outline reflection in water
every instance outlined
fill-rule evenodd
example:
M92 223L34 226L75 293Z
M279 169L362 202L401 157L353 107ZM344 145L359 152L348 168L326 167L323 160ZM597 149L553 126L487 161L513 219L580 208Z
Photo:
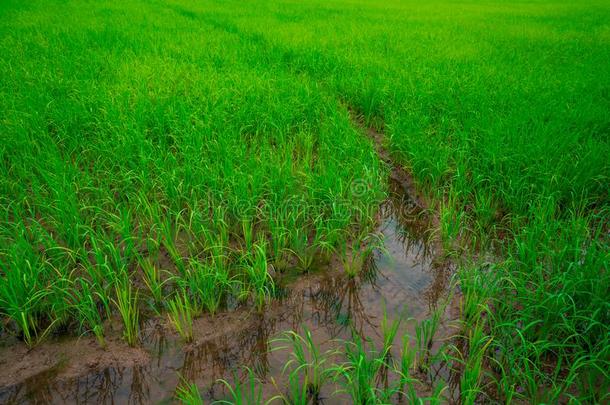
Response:
M394 184L390 198L382 208L383 217L378 232L384 237L387 253L376 252L359 277L349 278L339 269L303 276L287 289L286 295L260 313L241 308L213 319L199 318L195 323L195 335L200 340L186 346L173 337L167 336L158 321L148 321L143 328L144 347L152 355L149 364L127 368L111 367L73 379L61 380L54 369L31 378L16 386L0 389L0 403L124 403L139 404L170 400L181 377L194 382L211 398L223 397L223 385L215 383L218 379L246 378L241 366L247 366L263 379L272 377L281 382L281 371L287 359L287 353L270 350L274 339L284 330L300 330L303 324L311 330L314 340L322 346L336 344L335 339L348 338L354 331L378 343L381 338L379 326L385 312L390 320L405 316L420 319L428 316L446 290L448 279L448 270L445 261L434 257L434 247L425 242L430 225L419 208L400 192L400 187ZM413 324L404 324L400 333L413 333Z

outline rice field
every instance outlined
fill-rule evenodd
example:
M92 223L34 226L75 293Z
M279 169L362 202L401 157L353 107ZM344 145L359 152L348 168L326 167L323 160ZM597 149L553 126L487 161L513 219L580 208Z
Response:
M90 403L356 403L607 403L610 399L610 6L606 1L561 2L345 0L318 1L108 0L1 1L0 6L0 376L0 403Z

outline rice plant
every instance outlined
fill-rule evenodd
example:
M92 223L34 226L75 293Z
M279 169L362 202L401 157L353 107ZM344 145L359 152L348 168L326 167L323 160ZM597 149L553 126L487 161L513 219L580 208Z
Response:
M383 249L383 241L375 234L367 234L364 232L358 232L354 238L350 240L349 238L339 246L339 256L344 270L349 277L354 277L364 269L367 262L375 250Z
M139 318L138 295L138 291L133 289L132 285L126 282L118 282L115 288L116 297L113 301L120 314L123 324L123 336L128 345L133 347L137 345L139 340Z
M467 340L469 345L468 350L468 356L465 362L460 384L462 402L469 405L475 403L482 390L481 383L484 370L483 360L487 349L492 342L491 338L485 334L484 330L480 324L476 324L470 332Z
M53 295L53 288L57 274L50 262L37 256L27 233L17 228L9 230L15 239L15 244L11 246L9 251L0 257L0 313L8 317L17 327L17 332L25 343L30 347L34 346L52 331L53 327L58 320L50 318L52 305L57 297ZM33 228L32 234L37 230L37 226ZM38 238L43 238L42 234L38 233Z
M423 320L416 325L416 342L417 352L416 365L419 370L423 372L429 367L430 361L431 351L435 336L439 326L441 310L438 309L432 312L432 316Z
M159 228L161 233L162 239L161 244L167 251L174 264L180 272L183 272L185 266L183 257L177 245L178 235L179 237L182 227L182 217L180 212L173 218L168 215L160 219L160 224Z
M318 250L318 247L314 240L311 240L309 233L309 229L306 227L301 227L295 223L290 231L290 242L291 250L294 254L298 262L299 269L304 272L311 270Z
M288 331L281 337L274 341L280 345L273 348L273 350L290 350L291 356L290 360L285 364L282 371L284 374L288 371L288 375L290 392L289 397L284 401L290 403L317 403L323 385L332 377L331 368L331 358L336 352L329 350L322 353L318 346L314 341L310 330L303 326L303 333L299 334L293 331Z
M382 351L387 357L391 356L391 351L393 347L395 338L396 338L402 319L398 318L391 322L389 321L385 305L385 303L383 307L384 314L380 325L383 341Z
M215 404L238 405L261 404L268 404L274 401L278 397L274 397L267 400L263 399L263 392L262 385L260 380L251 369L246 367L245 369L246 373L245 381L242 381L238 376L234 374L232 384L225 380L218 380L226 389L229 395L228 399L214 401Z
M400 357L397 363L396 372L399 379L399 391L400 395L405 397L409 403L414 403L418 402L418 396L415 386L420 383L416 377L412 374L415 370L415 362L417 355L417 348L411 348L411 338L407 333L403 337Z
M163 286L172 278L163 279L162 272L151 260L147 259L139 258L138 261L143 273L143 280L148 289L155 308L159 308L164 300Z
M289 243L289 230L283 225L283 221L281 217L278 218L279 213L271 212L268 222L270 237L270 243L272 258L271 258L274 268L281 272L289 268L289 261L290 251L288 247Z
M187 295L186 291L183 290L181 293L177 293L173 298L167 302L168 318L170 323L184 340L185 342L190 343L193 339L193 315L194 317L193 308L190 299Z
M216 258L212 260L212 264L204 263L197 261L191 261L185 275L186 281L185 283L189 288L199 306L206 309L210 314L214 315L218 310L221 304L223 298L227 295L231 288L232 281L229 276L228 269L224 268L223 261Z
M109 312L109 302L107 302L94 291L90 283L81 278L69 291L71 295L71 304L76 315L79 320L81 330L92 332L96 338L101 347L106 347L105 334L103 323L103 315ZM100 314L100 306L105 309Z
M391 397L398 393L398 386L378 387L378 380L381 376L381 372L387 368L386 353L377 350L371 342L368 342L360 336L355 336L352 340L345 343L345 351L346 361L334 368L343 391L347 393L354 404L368 404L387 403Z
M275 285L273 279L268 271L268 264L266 252L266 243L259 241L254 246L253 251L248 253L244 259L244 270L246 278L245 283L247 287L246 292L251 295L254 300L255 306L260 313L268 300L275 294Z
M243 246L244 251L251 251L254 246L255 237L254 232L254 226L251 218L245 217L241 219L241 223L242 231L244 245Z
M182 379L176 390L175 394L175 398L183 404L186 405L203 405L204 403L202 396L196 384Z

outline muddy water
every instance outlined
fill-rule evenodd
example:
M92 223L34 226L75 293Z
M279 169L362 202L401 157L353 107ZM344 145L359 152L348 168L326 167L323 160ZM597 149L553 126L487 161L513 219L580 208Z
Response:
M301 330L303 324L310 329L316 342L324 349L343 345L336 339L348 339L354 330L377 343L381 341L380 324L385 310L389 319L414 318L401 324L400 335L414 332L415 321L427 318L445 294L449 270L425 241L428 224L415 205L401 189L399 182L393 182L392 195L382 209L383 215L378 231L384 236L387 252L377 252L368 268L360 277L352 279L345 276L340 268L323 270L299 277L285 286L285 296L267 307L262 314L243 308L210 317L196 319L194 327L195 342L186 346L158 320L147 322L143 329L143 346L138 349L128 349L117 338L109 340L109 349L104 351L91 339L49 342L29 352L19 345L11 345L0 349L0 403L158 403L171 402L180 375L197 383L206 399L222 399L226 393L217 379L244 378L245 374L240 366L248 366L266 381L264 388L267 398L278 392L270 382L273 377L281 385L281 371L289 356L286 350L269 350L280 345L273 339L286 330ZM328 399L337 387L327 386L322 393L326 403L345 403L346 398L336 395ZM438 336L448 335L451 310L447 309Z

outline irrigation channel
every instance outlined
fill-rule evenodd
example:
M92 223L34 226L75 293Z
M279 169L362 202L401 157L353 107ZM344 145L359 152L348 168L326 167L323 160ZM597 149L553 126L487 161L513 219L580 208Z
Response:
M385 314L388 320L402 319L393 350L398 352L401 338L406 332L415 337L415 325L437 311L441 316L434 346L456 332L451 320L457 318L457 308L446 300L452 266L440 256L438 247L426 242L430 228L430 219L417 201L407 175L391 163L388 154L380 145L380 134L367 130L377 145L380 157L392 166L389 197L382 206L377 230L384 239L385 251L376 251L362 273L354 278L347 277L338 261L323 269L277 281L282 293L261 311L239 306L213 316L203 316L194 321L194 342L186 345L158 318L146 320L142 326L142 342L139 348L130 348L121 341L119 333L108 337L108 346L104 351L92 337L51 339L29 350L24 345L6 337L0 350L0 403L168 403L173 401L174 393L181 377L197 384L206 400L223 399L227 388L218 379L246 378L247 372L240 366L247 366L259 376L265 384L263 389L267 398L276 394L285 380L282 370L290 355L290 349L272 350L278 344L274 339L289 330L302 331L303 326L309 329L315 342L323 350L344 346L340 339L349 339L354 331L370 339L379 347L383 338L380 326ZM347 398L336 394L337 386L328 383L323 389L320 397L323 403L346 403ZM433 382L434 374L448 378L448 371L443 364L433 368L421 380Z

